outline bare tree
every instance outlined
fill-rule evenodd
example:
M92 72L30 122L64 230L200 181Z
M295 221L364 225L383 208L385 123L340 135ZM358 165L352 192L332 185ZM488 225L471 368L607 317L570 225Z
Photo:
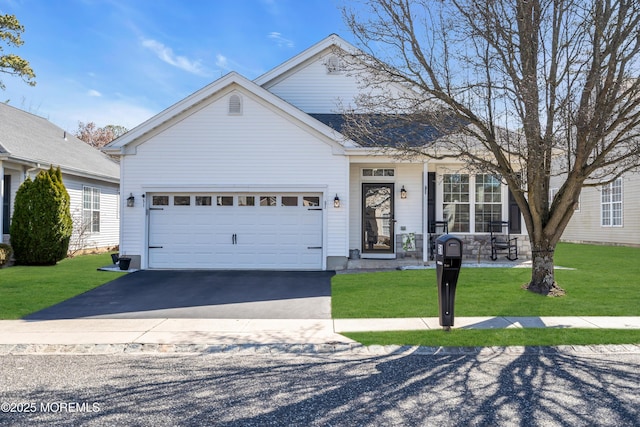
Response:
M90 145L97 148L101 148L115 139L124 134L128 131L125 127L116 125L108 125L102 128L99 127L93 122L84 123L79 121L78 128L75 133L76 137Z
M411 121L413 130L430 123L444 136L427 145L416 143L409 132L400 132L399 152L405 155L421 155L438 158L454 157L465 160L470 168L496 174L506 182L522 212L531 243L533 263L530 290L544 295L562 292L554 278L554 250L573 213L583 187L611 182L625 172L638 170L640 154L640 4L637 0L450 0L370 0L342 12L363 51L346 58L350 68L364 77L362 83L370 88L397 87L410 90L372 92L358 100L355 116L359 118L351 123L351 137L364 142L381 141L383 133L370 126L372 117L393 114ZM556 169L567 179L550 201L550 180Z

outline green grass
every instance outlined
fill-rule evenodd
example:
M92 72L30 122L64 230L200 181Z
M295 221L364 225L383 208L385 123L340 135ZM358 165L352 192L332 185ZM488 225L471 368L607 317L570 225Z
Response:
M640 316L640 248L616 247L591 245L559 244L555 259L557 266L569 267L576 270L556 270L556 281L568 292L564 297L551 298L538 295L522 289L521 285L530 281L531 269L497 268L462 268L456 292L455 313L456 317L491 316ZM413 270L377 273L335 275L332 282L332 312L334 318L438 317L436 270ZM539 346L640 343L640 330L530 328L532 329L450 330L369 332L347 333L342 334L366 345L476 346Z
M452 329L449 333L441 330L421 331L356 332L342 334L365 345L401 345L463 347L505 346L551 346L567 344L575 345L618 344L640 343L640 330L583 329L508 329L470 330Z
M640 248L568 244L559 244L556 253L556 265L576 269L572 270L556 270L556 280L567 292L567 296L556 298L544 297L522 289L522 285L530 280L531 270L511 268L462 268L456 290L455 315L459 317L488 316L640 316ZM435 269L371 273L335 275L332 281L332 312L334 318L387 318L410 317L438 317L436 274Z
M98 255L87 255L63 260L54 266L18 266L0 269L0 319L16 319L58 303L115 279L127 273L97 271L96 269L112 263L109 253Z

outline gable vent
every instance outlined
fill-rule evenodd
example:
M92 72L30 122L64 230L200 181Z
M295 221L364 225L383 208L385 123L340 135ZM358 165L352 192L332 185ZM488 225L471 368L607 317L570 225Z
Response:
M327 58L325 64L328 74L341 74L345 69L344 64L339 57L335 55L332 55Z
M239 95L234 94L230 96L229 101L229 114L233 115L237 115L242 114L242 104L241 99Z

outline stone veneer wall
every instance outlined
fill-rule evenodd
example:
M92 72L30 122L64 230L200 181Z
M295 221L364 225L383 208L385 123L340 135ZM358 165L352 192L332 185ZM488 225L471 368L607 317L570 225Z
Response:
M469 260L474 260L480 262L487 261L491 261L491 250L490 235L462 235L457 237L462 238L463 244L463 258ZM518 256L518 260L527 260L531 259L531 249L528 235L511 235L512 238L517 236ZM507 253L498 253L498 260L505 259Z
M463 259L476 261L480 262L485 261L490 261L491 252L490 235L455 235L463 240ZM416 247L416 251L405 251L403 248L403 233L396 235L396 248L397 258L411 258L422 259L423 234L415 234ZM518 255L518 260L531 260L531 249L528 235L512 235L512 237L517 237ZM506 253L498 253L498 260L505 258Z
M400 234L396 234L395 238L396 250L397 258L411 258L422 259L423 255L422 249L423 245L423 235L415 233L415 250L411 251L405 251L403 245L406 233L402 233Z
M458 235L451 233L463 240L463 258L467 260L482 262L487 261L491 261L491 254L490 235ZM404 251L403 244L404 234L396 234L396 253L398 259L407 258L411 258L422 259L423 234L415 234L415 244L416 250L412 251ZM531 260L531 249L528 235L513 235L510 237L517 237L518 255L518 260ZM505 259L506 253L498 253L498 260Z

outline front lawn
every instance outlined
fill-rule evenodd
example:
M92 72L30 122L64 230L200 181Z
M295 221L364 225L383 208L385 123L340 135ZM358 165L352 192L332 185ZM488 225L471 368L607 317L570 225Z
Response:
M569 244L559 244L556 253L556 265L576 270L556 270L556 280L567 292L566 296L557 298L543 297L521 289L522 285L530 280L531 270L516 268L462 268L456 290L455 317L491 316L640 316L640 248ZM436 277L435 269L353 274L339 274L332 278L332 314L334 318L388 318L411 317L438 317Z
M54 266L18 266L0 269L0 319L18 319L87 291L121 276L127 273L97 271L97 268L112 264L110 254L101 254L99 255L87 255L63 260Z
M624 330L600 329L586 329L533 328L529 329L487 329L483 330L475 329L452 329L449 333L442 330L414 331L353 332L342 334L365 345L394 345L462 347L511 346L546 346L569 345L588 345L623 344L640 343L640 330L636 329Z

